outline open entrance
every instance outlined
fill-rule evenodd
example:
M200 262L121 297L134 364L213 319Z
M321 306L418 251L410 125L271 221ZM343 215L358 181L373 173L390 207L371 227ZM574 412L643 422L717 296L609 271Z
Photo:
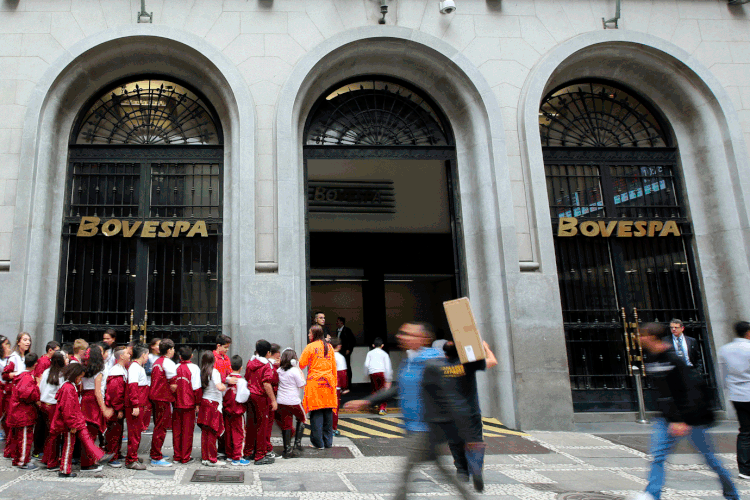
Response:
M539 119L555 248L574 407L574 411L634 411L638 406L630 373L624 327L637 321L666 323L678 318L684 323L684 335L695 339L695 348L690 348L690 362L715 386L704 313L695 268L692 247L692 226L682 193L678 155L661 117L633 92L601 80L566 84L550 93L542 102ZM646 378L646 408L654 409L655 394Z
M460 228L456 216L458 203L455 170L455 148L449 125L433 101L418 90L403 82L374 77L345 82L328 90L314 105L306 124L304 154L307 189L307 254L309 274L308 291L310 317L316 311L325 312L330 333L336 334L335 318L344 316L358 343L350 361L355 369L354 382L365 381L357 377L356 368L361 367L369 345L377 336L393 347L398 327L405 321L426 321L434 324L439 336L450 335L441 303L461 295L461 261Z
M68 343L77 338L100 340L103 331L112 328L118 333L118 343L127 342L128 336L172 338L176 343L209 346L221 329L221 259L223 160L222 134L219 120L208 102L186 86L157 77L128 80L105 89L88 103L79 115L71 135L63 225L57 320L57 339Z

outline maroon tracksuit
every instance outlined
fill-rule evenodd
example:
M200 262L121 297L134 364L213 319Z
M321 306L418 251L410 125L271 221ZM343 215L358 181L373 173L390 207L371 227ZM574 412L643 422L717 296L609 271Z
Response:
M244 444L246 438L245 419L245 415L247 408L245 403L239 403L236 401L237 391L237 384L228 386L223 398L223 408L225 423L225 448L228 459L234 460L238 460L242 458ZM233 373L228 376L241 378L241 374Z
M60 465L60 473L71 474L73 449L77 438L81 441L82 453L93 457L95 464L104 456L105 452L97 447L88 431L87 424L82 411L77 388L72 382L66 382L59 389L56 396L57 403L49 431L56 436L61 435L63 443Z
M188 367L189 361L181 361L177 368L177 375L174 380L177 386L172 423L174 455L173 462L187 463L190 459L193 445L193 437L196 417L195 409L202 399L202 389L193 390L192 381L192 373Z
M22 466L27 464L31 457L33 442L34 428L37 418L37 408L36 404L40 399L40 391L32 372L24 371L16 377L8 408L8 424L13 435L12 457L14 466Z
M337 370L337 408L333 412L333 430L337 430L339 408L341 407L341 402L342 392L348 388L348 383L347 370Z
M155 424L152 439L150 454L150 458L157 461L163 459L162 447L165 440L167 431L170 425L172 419L171 410L171 406L175 399L174 395L170 389L170 384L163 367L165 357L161 356L153 364L151 376L151 385L149 399L151 400Z
M49 420L47 416L47 413L41 406L37 408L38 416L34 431L34 439L33 454L36 455L43 452L49 432ZM43 372L51 366L51 358L46 355L40 356L32 371L32 372L36 380L40 380Z
M84 389L81 393L81 397L80 404L83 415L87 425L88 434L93 438L99 435L102 431L106 429L106 420L99 405L96 395L96 389ZM81 450L81 468L96 466L96 457L89 454L83 447ZM98 374L93 377L95 380Z
M56 469L59 465L59 460L58 449L61 443L61 439L59 435L56 435L49 431L49 426L43 450L42 463L46 464L48 469ZM41 411L44 415L51 428L51 422L56 408L56 404L48 404L41 401L40 406ZM42 425L40 422L36 425Z
M217 454L217 438L225 433L222 411L219 410L220 403L202 398L197 420L198 424L201 428L202 432L201 437L201 454L202 460L207 460L215 463L218 459Z
M105 440L106 444L106 451L114 454L112 461L122 459L121 449L124 427L124 422L125 404L127 388L126 369L117 363L112 369L107 379L105 395L105 406L113 409L113 416L107 421L106 426ZM118 418L118 412L123 412L123 418Z
M4 385L3 400L3 408L5 416L3 423L3 429L6 435L6 440L4 452L4 458L11 458L12 456L14 446L13 433L8 424L9 405L12 394L17 378L11 379L10 374L16 371L15 364L13 361L8 360L2 373L2 378L5 383Z
M245 378L248 382L248 387L254 412L254 420L252 426L248 423L244 451L244 456L257 461L262 459L268 453L268 442L270 438L268 421L270 414L270 401L265 391L264 383L273 383L273 371L270 362L264 363L256 358L252 358L246 365Z
M140 386L137 379L131 380L132 364L129 373L129 377L125 403L126 412L126 419L128 431L128 440L126 464L135 463L138 459L138 452L143 430L148 424L144 417L144 408L149 404L148 399L149 385ZM135 409L139 410L139 416L132 415Z
M270 440L276 413L269 404L269 416L267 426L267 453L273 451L273 447ZM279 365L276 364L272 364L272 376L271 385L275 396L278 391L279 379L277 370Z
M378 392L386 386L385 372L377 372L369 375L371 382L371 393L374 394ZM385 410L388 404L384 402L379 405L379 410Z

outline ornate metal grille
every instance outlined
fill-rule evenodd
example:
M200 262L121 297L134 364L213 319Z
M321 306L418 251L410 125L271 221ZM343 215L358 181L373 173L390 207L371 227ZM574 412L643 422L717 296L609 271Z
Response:
M182 86L159 80L143 80L122 85L98 98L85 112L72 140L79 144L70 146L70 166L63 223L62 259L58 305L57 337L66 342L78 338L99 340L104 329L114 328L124 340L129 330L132 309L135 323L141 323L148 309L148 335L172 339L179 343L209 347L221 329L221 265L223 148L219 144L218 124L198 97ZM144 237L142 231L147 220L159 228L174 228L180 220L190 227L197 221L206 221L206 235L189 237L186 230L162 237ZM94 236L77 235L83 217L98 217L102 224ZM104 235L104 222L114 218L123 229L112 235Z
M428 100L413 90L396 83L377 80L364 80L342 86L327 96L312 114L307 129L306 146L436 146L449 145L447 135L439 117Z
M644 103L626 92L606 84L589 82L566 87L551 94L542 103L540 110L540 129L543 146L582 147L663 147L668 145L663 132L655 116Z
M691 225L682 204L676 177L677 153L675 149L655 146L669 142L659 131L657 118L644 114L646 108L631 96L604 85L584 83L555 93L544 100L540 114L540 128L544 144L566 144L570 147L545 147L544 154L550 212L555 237L556 255L575 411L622 411L636 409L636 399L627 369L621 313L623 306L629 313L636 307L641 321L667 321L677 317L685 322L685 334L698 339L703 356L698 365L710 383L714 382L707 341L707 335L690 245ZM562 217L575 217L579 223L590 221L601 227L629 220L664 222L671 219L678 225L681 236L627 238L577 235L570 237L557 236L558 225ZM652 406L653 393L647 377L646 405ZM634 110L644 110L637 117Z
M120 85L102 94L85 114L76 134L75 144L124 144L147 145L214 145L219 143L220 139L214 119L200 98L192 92L173 82L149 79Z

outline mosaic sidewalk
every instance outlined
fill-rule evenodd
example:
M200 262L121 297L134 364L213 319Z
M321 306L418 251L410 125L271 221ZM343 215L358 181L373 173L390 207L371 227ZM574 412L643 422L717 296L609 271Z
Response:
M269 466L225 467L224 472L244 471L244 482L236 484L190 482L196 470L208 470L195 464L136 471L106 467L99 473L84 473L76 479L59 479L57 474L40 470L26 473L11 467L8 460L0 460L0 500L49 500L69 498L79 500L122 500L141 499L208 500L221 497L255 499L272 497L349 500L388 500L393 497L403 461L399 447L403 440L384 438L358 439L335 438L334 449L318 452L309 449L303 458L277 461ZM491 500L588 500L599 500L623 498L644 488L649 465L648 457L642 450L646 434L595 434L575 432L531 432L527 434L505 434L486 438L490 449L485 466L486 491L476 497ZM664 499L696 499L717 500L721 498L717 477L687 448L672 457ZM412 478L411 489L413 497L456 498L456 494L434 466L426 465L418 468ZM737 472L734 453L720 453L722 459L735 477ZM726 451L734 435L728 432L717 437L719 451ZM750 481L736 480L742 495L750 498ZM141 450L147 450L151 439L143 439ZM273 438L274 444L280 445L280 438ZM171 445L171 436L167 436L167 445ZM172 450L165 445L166 455ZM147 460L147 451L140 455Z

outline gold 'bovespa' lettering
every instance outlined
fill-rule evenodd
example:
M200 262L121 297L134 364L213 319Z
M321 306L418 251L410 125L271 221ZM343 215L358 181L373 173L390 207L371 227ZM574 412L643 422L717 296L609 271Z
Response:
M663 223L660 221L650 221L648 224L648 234L647 232L648 237L652 237L655 236L656 232L661 230L663 227Z
M77 236L82 237L92 237L98 233L98 226L101 219L97 217L83 216L77 232Z
M577 218L573 217L563 217L559 219L557 236L568 237L574 236L578 233L577 224Z
M594 221L586 221L581 223L579 228L581 233L585 236L590 237L594 237L600 234L600 227L598 223Z
M189 222L185 221L177 221L176 223L175 221L174 229L172 233L172 237L177 237L179 236L181 232L185 232L189 229L190 225Z
M647 234L646 230L647 222L645 221L637 221L634 223L635 231L633 234L636 237L642 237L646 235Z
M117 219L111 219L107 221L102 225L102 233L106 236L113 236L119 233L122 227L121 221Z
M660 237L664 236L668 236L670 234L674 235L679 237L681 234L677 225L675 221L666 221L661 232L659 234Z
M200 220L195 223L190 231L188 232L187 237L192 237L199 233L201 237L208 237L206 225L205 221Z
M174 225L174 221L165 221L161 223L161 231L156 235L159 237L170 237L172 233L172 229L170 228Z
M131 229L129 221L123 221L123 236L127 238L132 237L141 225L143 223L140 221L135 221Z
M601 233L603 237L610 237L617 225L617 221L611 221L607 224L603 221L598 221L600 228Z
M159 224L158 221L144 221L143 228L140 235L143 238L151 238L156 237L156 230Z
M633 221L619 221L618 228L617 237L632 237L632 229Z

